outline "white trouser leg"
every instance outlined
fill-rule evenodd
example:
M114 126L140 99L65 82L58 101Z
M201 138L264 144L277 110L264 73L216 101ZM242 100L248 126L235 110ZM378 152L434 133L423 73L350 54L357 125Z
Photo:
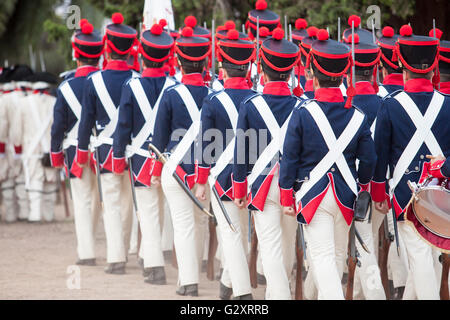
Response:
M222 277L224 286L225 285L233 288L233 293L234 297L252 293L251 292L250 278L244 244L246 237L245 227L246 223L242 224L242 217L246 217L247 213L246 209L239 209L230 201L223 201L223 204L237 232L233 232L230 228L219 206L215 197L211 197L212 205L218 224L218 235L220 235L220 241L225 259L224 257L224 275L226 270L231 282L231 286L227 284L226 274Z
M91 173L92 193L91 197L92 205L91 209L92 213L92 217L93 229L94 235L95 235L100 218L103 216L103 209L100 200L97 178L90 168L86 168L83 170L83 174L90 169Z
M193 203L178 184L169 172L168 173L165 166L161 177L163 190L169 205L173 224L174 234L174 242L178 266L178 285L182 286L199 283L199 266L203 256L204 238L208 220L206 215L195 208ZM204 207L208 207L207 203L203 203Z
M391 244L389 249L388 258L388 266L391 273L394 286L396 288L403 286L406 286L409 265L407 257L406 246L403 240L403 236L399 230L398 236L400 256L398 256L396 246L395 239ZM391 210L387 215L388 222L389 228L389 232L394 235L393 219Z
M172 251L173 247L173 228L171 216L169 207L167 201L164 196L164 219L162 234L162 245L163 251Z
M25 181L23 172L21 172L15 179L15 194L19 212L18 217L19 215L19 219L28 219L30 212L30 203L29 199L28 194L25 188Z
M97 190L93 188L94 186L94 175L90 169L85 169L81 178L71 178L70 183L72 191L74 214L75 228L77 240L77 251L79 259L91 259L95 258L95 241L94 230L93 207L92 209L93 201L93 197Z
M107 244L107 262L112 263L125 262L126 260L130 238L132 217L132 204L129 177L125 175L121 176L117 176L111 173L101 174L104 202L104 221Z
M318 294L317 285L315 281L314 270L311 263L311 257L309 249L307 235L305 231L304 234L306 245L306 254L308 265L307 274L304 283L304 298L307 300L317 300L318 298Z
M49 222L53 221L55 217L55 213L54 208L57 198L57 193L59 189L58 183L56 182L51 182L45 181L44 184L44 191L42 199L41 208L42 216L44 220L44 221Z
M254 217L256 231L260 248L261 259L267 283L266 295L266 299L277 300L288 300L292 299L289 283L289 276L292 269L292 265L287 266L289 258L282 255L289 254L290 250L285 242L289 242L291 246L295 246L295 232L297 227L297 223L294 217L287 216L282 214L282 208L279 201L279 196L278 177L274 175L265 204L264 211L255 213Z
M5 221L9 222L13 222L16 221L17 217L17 211L15 193L15 183L14 179L7 179L9 180L4 180L1 184L2 199L4 212L5 214Z
M333 191L330 187L318 208L310 224L305 227L305 231L308 241L308 250L310 251L311 263L311 267L314 268L314 275L318 288L318 298L328 300L343 300L344 298L341 282L341 275L343 272L343 266L340 262L342 259L342 254L346 253L346 237L348 240L348 233L349 227L346 223L334 198Z
M139 225L138 220L136 216L134 208L133 207L132 222L131 233L130 238L129 249L128 254L135 254L137 253L138 245L138 241Z
M439 289L434 268L432 252L432 247L430 246L418 236L413 228L407 222L398 222L399 231L403 233L402 234L408 256L409 264L411 270L415 291L419 300L439 300Z
M164 259L162 251L162 247L161 236L163 220L164 200L164 196L161 188L157 188L153 186L149 188L136 188L136 194L141 233L142 237L141 241L141 245L145 268L164 266Z
M413 277L412 273L410 269L408 269L407 272L406 276L404 293L402 299L403 300L417 300L417 296L414 284Z
M30 203L30 212L28 217L29 221L41 221L42 217L42 205L44 186L44 171L41 164L39 159L30 159L28 162L28 166L30 174L29 180L29 184L27 192Z

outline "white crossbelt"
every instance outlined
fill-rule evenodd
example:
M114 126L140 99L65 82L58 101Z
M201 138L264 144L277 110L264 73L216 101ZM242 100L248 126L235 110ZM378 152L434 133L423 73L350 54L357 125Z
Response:
M138 154L144 157L149 157L150 155L148 150L142 149L142 147L150 135L153 135L155 124L156 113L158 112L161 100L166 88L176 83L172 79L166 78L164 85L154 106L152 107L145 93L144 89L140 80L136 79L131 80L129 84L132 91L137 101L140 110L146 122L139 132L133 139L131 145L128 145L126 149L126 157L129 158L136 154Z
M303 183L300 189L295 196L298 204L306 194L327 172L335 163L346 183L355 195L357 194L357 187L355 179L350 170L343 153L353 139L363 123L364 118L364 114L356 109L350 121L338 139L337 139L329 122L326 116L318 104L314 100L305 106L315 121L329 150L327 154L322 159L310 172L309 179Z
M215 183L218 177L232 160L234 156L235 142L235 138L233 138L227 146L216 162L215 166L211 169L209 177L209 182L211 188ZM221 103L225 110L231 123L234 132L236 135L236 129L238 116L238 112L236 107L234 103L228 94L224 91L215 96Z
M383 98L387 96L389 93L384 86L380 86L377 95Z
M64 82L60 87L60 91L64 98L67 104L77 119L74 125L67 135L67 136L63 143L63 149L67 149L71 146L77 146L78 142L77 140L79 123L81 117L81 113L82 107L79 101L68 82Z
M178 144L174 152L173 152L165 166L169 173L173 174L186 153L190 148L192 144L196 138L199 132L200 126L200 111L191 93L183 83L174 88L177 92L185 105L192 121L191 125L186 133Z
M398 184L417 153L423 144L424 142L431 153L431 154L436 155L443 154L442 150L431 130L432 127L443 105L444 100L444 96L436 91L435 90L433 96L427 109L423 117L419 109L412 99L404 92L399 93L394 97L400 104L411 119L416 129L414 134L404 150L396 164L393 174L392 181L390 185L392 194Z
M341 92L344 97L347 96L347 92L346 94L347 89L344 84L345 83L341 83L341 85L339 87L341 91Z
M260 94L254 98L251 101L256 108L270 132L272 137L271 141L258 158L250 174L247 178L248 184L248 191L261 173L265 170L267 166L278 152L283 153L283 146L287 128L292 112L290 114L280 129L277 121L264 98ZM299 105L301 101L297 101L293 109Z
M220 81L216 79L213 83L212 89L215 91L220 91L224 89L224 87L220 82Z

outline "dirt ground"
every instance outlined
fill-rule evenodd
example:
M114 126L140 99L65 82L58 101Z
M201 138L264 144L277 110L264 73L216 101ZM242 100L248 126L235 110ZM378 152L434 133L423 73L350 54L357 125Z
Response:
M157 300L192 299L192 297L186 298L176 295L177 270L171 265L169 256L166 262L167 285L161 286L152 285L145 283L141 270L137 263L137 255L130 255L125 275L113 275L105 274L103 270L106 264L106 256L105 237L103 225L99 224L96 235L97 265L93 267L83 266L73 266L77 259L76 250L76 242L73 217L65 218L62 206L60 204L57 208L56 222L43 224L30 224L26 222L21 222L10 224L0 222L0 300L23 299L100 300L104 299ZM209 281L206 277L206 273L201 273L198 299L203 300L218 299L219 287L219 281ZM253 293L255 299L264 299L264 287L260 286ZM80 280L78 289L76 279ZM80 278L76 278L78 269Z

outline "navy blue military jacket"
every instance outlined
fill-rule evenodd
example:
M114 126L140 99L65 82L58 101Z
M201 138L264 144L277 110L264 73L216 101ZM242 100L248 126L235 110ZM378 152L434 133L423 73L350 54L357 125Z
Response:
M111 120L108 115L98 95L91 78L97 73L93 73L87 80L83 97L83 106L78 134L78 150L82 153L87 153L93 127L96 126L97 132L99 136ZM116 60L112 60L107 65L104 71L100 71L108 93L112 100L116 109L119 107L121 97L122 87L124 83L133 76L137 76L136 72L130 70L125 61ZM101 173L112 172L112 145L106 143L99 146L99 161Z
M218 160L224 150L234 137L233 128L233 124L236 128L237 123L232 124L225 108L217 97L220 92L215 92L207 97L204 101L201 116L201 124L203 141L201 146L202 150L202 158L197 158L199 166L198 171L197 183L206 184L209 173L209 169L215 165L215 161ZM232 78L226 80L224 92L228 94L234 104L237 111L239 111L241 102L247 100L245 99L256 92L249 89L248 83L245 78ZM215 187L222 200L232 200L232 178L231 178L233 166L231 161L219 175L216 182ZM215 135L209 139L211 129L216 129L220 132L220 136ZM215 146L210 155L211 148L208 145Z
M416 127L406 112L400 104L394 97L404 91L400 91L392 94L384 99L377 117L377 122L375 132L375 142L378 159L371 189L373 201L381 202L388 198L386 191L386 171L388 167L392 174L404 150L416 131ZM407 205L411 197L411 192L406 181L418 182L424 173L424 164L428 161L425 156L431 153L426 144L422 143L413 160L409 165L395 189L392 196L392 202L398 219L402 220ZM435 137L445 157L450 156L450 97L443 95L445 97L443 105L438 115L431 128L431 132ZM431 81L424 79L414 79L408 81L405 85L405 92L415 103L423 116L427 110L434 93L433 87Z
M57 91L57 98L54 109L54 117L51 132L51 147L52 163L55 165L59 165L63 157L63 142L71 130L72 130L79 119L78 119L69 105L61 91L61 87L66 83L69 85L78 101L81 105L83 98L83 92L87 77L87 76L93 72L98 71L98 67L88 66L84 66L79 68L69 77L60 85ZM69 142L69 145L66 149L66 154L64 158L64 163L66 170L66 176L73 178L76 177L81 178L83 169L74 161L76 153L76 144Z
M135 95L130 85L130 81L138 81L141 85L146 99L147 99L152 110L144 110L144 112L151 112L155 109L158 98L163 94L163 88L168 88L177 82L172 78L168 78L162 69L154 69L148 68L144 70L141 78L131 79L123 86L121 97L119 111L119 120L114 134L113 153L114 160L125 158L127 145L132 144L132 139L137 137L145 125L154 125L156 115L151 119L151 123L147 123L141 108ZM145 139L143 144L135 147L143 150L142 154L138 154L134 153L131 159L132 163L132 169L136 186L150 186L152 161L148 147L149 143L152 139L151 132Z
M272 138L270 131L259 112L251 101L251 97L242 102L239 111L237 130L244 132L249 132L250 134L244 138L237 138L236 142L233 169L233 193L234 198L242 198L247 196L247 177L251 172L256 161L264 150L261 146L268 146ZM297 102L301 102L298 98L291 95L287 82L270 82L265 84L264 91L262 96L268 105L280 128L288 118ZM258 176L252 185L248 197L248 201L249 209L263 211L267 195L269 191L273 175L278 168L278 163L280 156L280 152L275 157L276 162L272 161L267 169Z
M153 143L156 148L162 152L173 152L175 148L184 136L183 131L185 134L192 124L192 120L185 103L176 90L177 84L164 92L159 109L157 114L153 138ZM183 75L182 82L187 88L191 94L199 110L201 110L205 97L210 93L208 88L204 85L203 76L199 73ZM195 165L195 143L193 143L188 153L179 164L176 172L185 182L191 188L194 186L196 178ZM152 172L153 175L158 176L160 172Z
M401 73L393 73L388 75L383 79L383 83L378 93L382 98L386 97L387 95L399 90L403 90L403 74ZM381 89L384 88L386 92L385 91Z
M309 179L310 173L325 156L330 151L316 123L307 109L303 107L294 109L287 131L283 149L283 158L280 165L280 187L285 195L282 195L282 204L288 206L293 205L292 192L301 188L303 182ZM297 219L303 223L309 223L313 218L315 212L330 186L332 187L336 201L346 221L350 225L353 215L353 207L356 197L342 176L337 166L333 164L326 174L304 195L297 208L298 215ZM363 123L343 153L346 161L355 180L359 182L359 188L367 189L373 174L376 157L374 145L369 128L367 116L364 116ZM328 120L337 140L343 132L355 112L362 112L354 108L344 108L345 101L339 88L322 88L315 91L316 101ZM358 172L355 163L356 159L360 160Z
M368 119L367 118L370 127L375 119L382 102L382 98L376 94L375 90L371 83L366 81L362 81L355 84L356 95L353 97L352 104L357 107L365 113Z

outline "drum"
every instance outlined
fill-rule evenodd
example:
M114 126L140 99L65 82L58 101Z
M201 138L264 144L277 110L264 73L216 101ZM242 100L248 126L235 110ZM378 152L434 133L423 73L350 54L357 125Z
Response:
M413 193L410 201L406 210L406 219L411 223L422 238L433 246L445 253L450 253L450 181L447 179L440 179L428 177L424 182L418 185L411 183L409 185Z

